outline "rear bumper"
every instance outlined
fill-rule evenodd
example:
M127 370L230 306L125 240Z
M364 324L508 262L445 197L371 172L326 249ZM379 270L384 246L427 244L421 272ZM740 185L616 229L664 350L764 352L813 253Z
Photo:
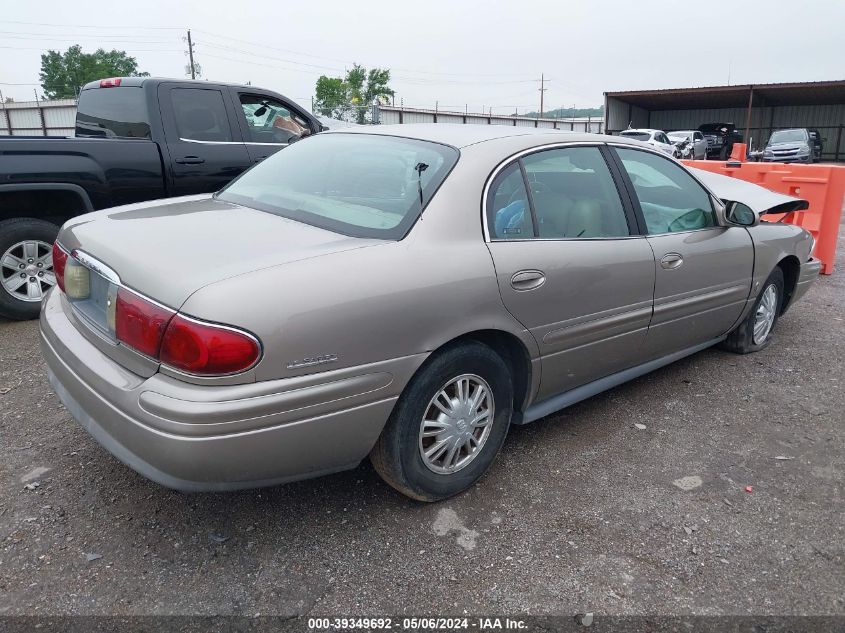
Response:
M399 393L424 359L424 354L369 365L268 382L221 386L193 385L160 374L144 379L114 362L83 336L66 316L58 292L51 292L44 304L41 317L41 345L52 386L71 414L103 447L140 474L167 487L187 491L216 491L272 485L353 468L369 453L388 418Z

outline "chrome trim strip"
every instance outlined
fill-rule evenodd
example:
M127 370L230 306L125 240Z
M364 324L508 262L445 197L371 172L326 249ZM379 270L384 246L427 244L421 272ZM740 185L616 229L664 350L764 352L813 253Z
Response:
M269 146L277 146L284 147L289 145L291 143L260 142L238 141L208 141L192 139L180 137L179 140L183 142L208 145L246 145Z
M114 270L96 258L79 249L73 249L70 254L71 257L87 268L99 274L107 280L117 285L121 285L120 277Z
M201 140L191 139L180 137L179 140L184 142L191 143L209 145L242 145L245 144L241 141L207 141Z

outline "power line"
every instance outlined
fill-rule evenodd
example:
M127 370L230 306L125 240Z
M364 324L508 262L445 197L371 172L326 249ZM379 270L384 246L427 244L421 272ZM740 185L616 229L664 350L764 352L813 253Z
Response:
M115 25L70 24L64 23L63 24L31 22L8 20L0 20L0 24L17 24L33 26L62 27L85 28L96 28L100 29L121 28L128 26L127 24ZM132 24L131 28L146 30L175 30L180 31L185 29L178 27L144 26Z
M182 52L182 49L139 49L125 48L123 52L152 52L159 53ZM0 45L0 48L4 49L23 50L33 50L47 52L44 47L9 46Z

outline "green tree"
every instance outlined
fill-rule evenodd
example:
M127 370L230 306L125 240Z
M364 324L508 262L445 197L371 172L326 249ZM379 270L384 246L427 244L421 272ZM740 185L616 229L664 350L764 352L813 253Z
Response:
M49 99L71 98L76 97L79 89L85 84L96 79L120 76L149 76L148 73L138 71L137 59L127 55L125 51L97 49L94 53L84 53L80 45L74 45L63 53L51 49L41 56L41 65L40 80L45 97Z
M342 78L330 78L324 75L318 78L315 91L315 100L314 105L316 112L324 116L339 119L343 119L349 109L349 98L347 92L347 86Z
M369 70L355 63L344 79L322 76L318 79L315 92L315 109L322 115L342 119L348 118L352 110L352 118L359 124L365 124L371 115L370 107L375 100L384 101L395 93L389 86L390 70L375 68Z

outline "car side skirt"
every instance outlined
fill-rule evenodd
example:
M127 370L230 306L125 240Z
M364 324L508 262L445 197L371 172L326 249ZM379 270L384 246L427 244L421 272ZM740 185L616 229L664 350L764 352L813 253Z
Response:
M683 358L708 348L724 340L727 336L721 336L689 348L663 356L647 362L604 377L529 406L521 417L514 417L514 424L523 425L537 420L612 388L672 363Z

